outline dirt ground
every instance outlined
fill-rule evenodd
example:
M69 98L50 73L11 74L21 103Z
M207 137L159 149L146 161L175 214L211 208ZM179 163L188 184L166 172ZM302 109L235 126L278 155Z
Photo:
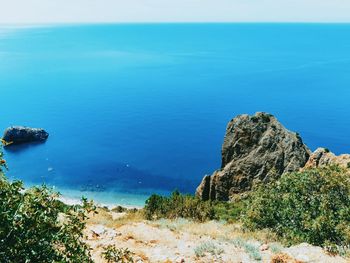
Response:
M321 248L306 244L285 248L280 243L272 242L274 238L267 233L259 233L255 235L242 233L239 225L226 224L214 221L203 223L192 222L184 219L173 220L145 221L140 216L101 210L100 213L89 220L86 230L87 242L92 248L92 254L95 262L105 262L102 253L109 244L117 248L126 249L132 252L134 262L175 262L232 262L236 263L255 262L295 262L345 263L350 262L344 258L327 255Z

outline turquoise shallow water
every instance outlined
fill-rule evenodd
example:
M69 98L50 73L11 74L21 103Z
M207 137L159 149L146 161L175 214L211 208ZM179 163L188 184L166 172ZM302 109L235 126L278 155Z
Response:
M45 144L13 148L5 152L10 168L8 177L22 179L27 185L47 183L69 196L87 195L102 202L140 205L151 192L166 193L176 188L192 193L204 174L210 173L220 166L220 150L227 122L236 114L266 111L274 114L287 128L299 132L311 149L324 145L336 153L350 152L350 107L350 24L206 24L126 24L122 25L100 25L24 27L0 27L0 52L1 130L11 125L24 125L46 128L51 135Z

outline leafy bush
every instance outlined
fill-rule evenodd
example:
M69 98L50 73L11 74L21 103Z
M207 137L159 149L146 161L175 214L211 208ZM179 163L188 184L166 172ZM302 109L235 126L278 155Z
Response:
M223 202L217 201L213 202L214 211L216 219L222 220L229 223L233 223L239 221L241 217L241 214L247 209L246 207L247 203L245 200L246 196L245 198L239 198L232 202Z
M119 249L112 245L110 245L104 248L104 252L102 253L104 257L108 263L133 263L134 261L133 257L133 253L128 250L127 248L125 249L121 248Z
M236 222L239 220L242 213L246 208L246 203L244 199L237 200L234 202L208 201L203 201L196 197L189 195L181 195L178 191L174 191L170 197L155 195L150 196L146 203L144 210L144 214L146 219L150 220L164 218L170 219L183 218L191 219L193 220L202 222L215 219L227 222Z
M118 213L122 213L127 211L128 209L124 207L118 205L118 206L112 209L111 211Z
M84 199L82 206L66 206L57 200L58 195L46 187L35 187L24 191L23 183L19 181L9 182L3 174L5 161L0 161L1 168L0 177L0 262L92 262L90 255L89 247L83 241L83 231L88 213L94 209L93 204Z
M244 214L243 219L244 225L248 228L252 230L268 228L272 230L289 243L307 242L316 245L325 246L348 246L350 243L350 176L345 170L337 166L330 166L321 168L309 169L302 171L283 175L280 179L260 187L251 193L247 208Z
M174 219L179 218L186 218L202 222L208 220L215 219L215 213L213 205L210 201L205 201L205 202L198 198L190 195L181 195L178 191L174 191L170 197L165 197L157 195L152 195L146 202L144 210L144 214L146 219L150 220L162 218Z

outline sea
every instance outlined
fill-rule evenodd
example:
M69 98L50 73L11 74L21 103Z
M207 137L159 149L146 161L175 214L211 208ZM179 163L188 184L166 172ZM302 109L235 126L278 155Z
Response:
M50 135L46 143L22 145L4 149L4 153L9 169L6 174L10 180L22 180L26 187L45 184L59 192L66 198L75 199L85 196L103 204L142 206L149 195L154 193L166 195L176 189L184 193L194 193L203 176L219 168L221 161L221 147L227 124L235 115L262 111L272 113L289 129L299 133L311 150L323 146L338 154L350 152L350 24L238 24L109 24L57 25L0 25L0 131L14 125L45 128Z

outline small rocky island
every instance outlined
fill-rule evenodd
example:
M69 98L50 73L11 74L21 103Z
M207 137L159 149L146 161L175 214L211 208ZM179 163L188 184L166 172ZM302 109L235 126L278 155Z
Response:
M336 156L327 149L321 148L312 153L304 143L299 135L286 129L273 115L267 113L259 112L252 116L246 114L237 116L228 123L222 149L222 163L221 168L210 175L205 176L197 189L196 194L203 200L217 200L226 201L231 199L238 195L251 190L256 184L263 183L279 178L282 174L297 171L305 167L318 167L323 165L336 164L345 167L350 163L350 155L344 155Z
M14 126L7 128L5 131L2 139L5 145L5 146L23 144L23 143L38 142L42 142L46 141L49 135L44 129L40 128L33 128L21 126Z

